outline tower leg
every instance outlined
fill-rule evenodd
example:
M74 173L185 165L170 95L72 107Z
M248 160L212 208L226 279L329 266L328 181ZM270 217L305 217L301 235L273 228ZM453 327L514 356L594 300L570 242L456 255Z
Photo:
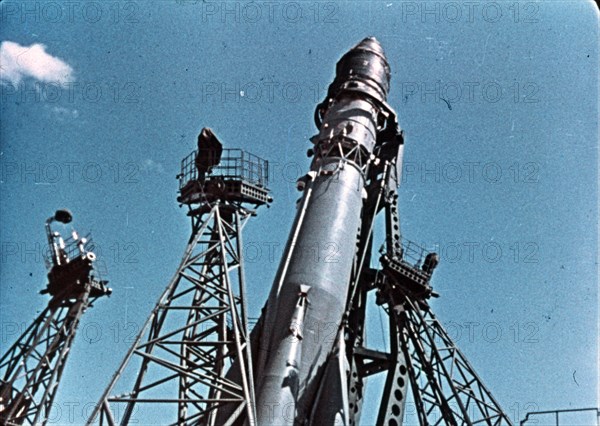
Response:
M418 303L405 296L401 308L395 308L391 314L398 324L404 324L403 332L407 337L403 342L403 351L410 355L409 373L413 379L413 392L421 395L421 400L417 408L421 413L422 419L433 425L443 420L445 424L466 424L511 425L510 420L484 384L466 358L456 346L426 303Z
M45 424L49 415L78 324L83 313L89 302L89 286L75 300L51 301L49 306L40 314L0 360L0 369L2 373L0 385L0 423L5 424L25 425Z
M243 265L240 234L251 213L236 205L215 203L210 209L192 216L192 234L178 268L106 391L88 423L112 424L111 416L123 425L128 424L139 413L141 420L167 414L172 416L174 424L182 425L193 424L214 425L219 407L234 404L236 408L224 424L230 424L243 413L253 425L255 408L252 378L250 372L251 358L244 299L244 278L241 269ZM111 396L121 384L123 374L134 366L134 359L138 363L136 380L130 391L119 395ZM240 365L242 380L239 385L226 377L226 372L234 362ZM119 406L124 407L122 419L118 419Z

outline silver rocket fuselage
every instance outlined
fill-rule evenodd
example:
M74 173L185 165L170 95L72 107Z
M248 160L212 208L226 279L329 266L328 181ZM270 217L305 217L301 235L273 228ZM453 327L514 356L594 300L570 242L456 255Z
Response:
M296 216L276 278L263 313L258 348L254 353L258 425L313 422L311 409L319 404L315 401L329 357L336 349L338 333L343 320L357 249L357 236L360 230L365 190L365 173L377 142L382 102L385 102L389 85L389 65L378 42L373 38L367 38L349 51L338 63L337 74L326 99L319 107L322 118L317 136L312 138L314 145L314 158L309 172L303 181L303 195L298 204ZM348 407L329 405L327 409L344 417ZM299 298L305 298L307 304L302 309L302 322L297 321ZM310 291L301 293L301 286L308 286Z

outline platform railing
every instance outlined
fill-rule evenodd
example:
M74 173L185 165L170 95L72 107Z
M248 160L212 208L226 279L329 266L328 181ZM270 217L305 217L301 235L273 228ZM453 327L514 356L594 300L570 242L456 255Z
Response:
M85 243L83 245L84 252L98 255L99 248L92 239L91 233L87 233L83 238L74 239L72 235L64 239L64 252L69 262L70 262L79 257L81 253L79 246L81 244L81 240L85 239ZM104 278L108 273L105 261L103 260L97 260L93 262L93 267L90 273L91 280L99 285L104 282ZM46 268L50 271L54 266L50 248L42 253Z
M207 173L206 178L220 177L226 180L241 180L254 185L265 188L268 186L269 174L269 170L268 161L261 158L255 155L240 149L223 149L219 164L215 166ZM199 179L198 170L195 162L197 154L197 150L195 150L183 159L181 165L181 172L179 176L179 188L182 189L188 182Z
M402 256L402 261L418 269L421 268L426 257L434 251L428 250L419 244L405 238L401 238Z

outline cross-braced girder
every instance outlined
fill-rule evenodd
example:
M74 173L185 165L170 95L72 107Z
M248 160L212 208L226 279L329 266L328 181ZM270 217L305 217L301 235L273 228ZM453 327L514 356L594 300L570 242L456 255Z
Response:
M396 322L402 345L402 351L406 360L413 393L421 424L442 425L510 425L511 423L464 355L456 346L433 313L427 302L416 302L406 295L401 302L392 307L390 314Z
M398 426L404 423L407 394L411 393L418 422L423 425L511 425L510 421L465 357L455 345L433 313L428 303L430 296L438 297L428 282L438 261L437 255L427 252L417 245L401 238L397 204L398 194L391 176L396 168L393 160L380 163L379 169L371 170L361 236L359 237L357 270L349 299L348 322L349 331L348 352L351 368L349 381L350 425L359 424L363 403L365 381L371 375L385 371L386 377L377 420L378 424ZM365 347L367 339L365 323L369 320L366 316L367 293L376 289L376 303L383 306L389 320L389 336L390 352L381 352ZM385 210L386 237L380 260L381 269L370 269L367 262L372 252L373 224L380 210Z
M89 287L74 300L56 301L50 303L3 356L0 360L0 369L2 376L0 387L1 422L8 425L37 424L45 424L49 416L60 380L81 315L89 303Z
M47 306L0 359L0 424L5 425L44 425L48 420L66 362L82 315L93 300L111 293L111 289L106 286L107 281L101 280L93 265L96 255L90 251L91 241L88 237L81 238L73 229L70 238L64 239L61 234L52 228L53 222L70 223L73 215L67 210L57 210L55 214L46 220L46 230L50 251L47 265L49 269L47 286L39 293L52 295Z
M254 395L245 300L241 232L252 212L238 205L217 202L207 209L201 209L192 214L192 234L178 268L106 391L99 405L88 421L111 425L119 422L124 425L136 419L146 420L154 413L160 413L161 418L170 417L173 424L184 425L190 424L215 425L217 408L226 404L234 409L227 423L233 422L242 412L250 419L254 418ZM124 393L113 395L120 387L124 374L128 368L134 368L135 360L138 372L133 385ZM242 381L236 383L225 374L233 363L240 366Z
M420 425L492 425L496 426L511 425L511 421L491 394L464 355L457 347L434 314L426 300L416 298L400 291L390 289L387 278L379 271L370 271L370 275L375 277L375 283L362 291L361 296L356 298L350 320L350 328L356 330L357 338L349 355L351 360L350 391L351 408L358 407L351 417L351 424L357 424L360 418L360 409L362 405L364 381L371 375L384 371L387 377L379 410L378 424L398 426L403 424L408 391L412 394L416 415ZM389 317L390 352L382 352L362 347L365 341L364 330L367 292L376 288L378 292L378 304L385 305L384 311Z

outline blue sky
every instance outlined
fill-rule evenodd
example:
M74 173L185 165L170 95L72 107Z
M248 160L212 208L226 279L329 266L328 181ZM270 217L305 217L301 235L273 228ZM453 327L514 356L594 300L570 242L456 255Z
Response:
M58 395L54 424L83 424L85 408L96 401L176 267L189 234L189 221L175 200L180 160L194 148L200 128L210 126L227 147L241 147L270 161L274 204L251 221L245 235L251 316L257 316L267 295L295 212L295 180L308 169L308 138L316 133L312 114L333 78L336 60L349 48L368 35L378 37L393 68L389 102L397 111L406 142L400 208L404 236L438 250L442 258L432 283L442 297L432 302L435 312L512 419L518 422L526 411L598 406L598 16L591 2L302 2L211 2L181 1L103 3L3 2L0 6L1 109L0 148L1 184L0 346L3 350L17 337L13 325L28 324L48 301L37 292L45 286L43 221L58 208L71 208L77 230L92 231L114 292L85 313ZM373 311L371 343L384 345L377 312ZM590 417L570 417L571 424L590 424Z

